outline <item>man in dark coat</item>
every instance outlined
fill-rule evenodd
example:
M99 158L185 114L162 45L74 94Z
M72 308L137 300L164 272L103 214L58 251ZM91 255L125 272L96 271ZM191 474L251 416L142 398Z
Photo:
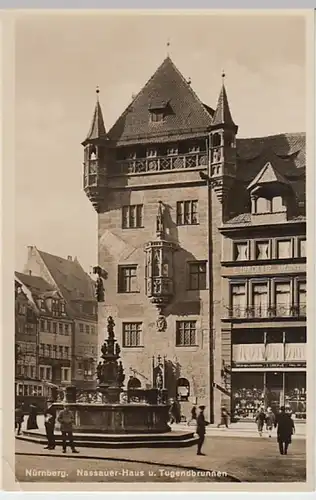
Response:
M205 454L201 452L202 446L205 440L206 426L210 424L206 420L204 414L205 406L201 405L203 406L199 406L199 412L197 418L197 425L196 432L198 436L197 451L197 455L205 455Z
M44 413L46 434L48 443L45 449L54 449L55 447L55 437L54 432L56 417L56 409L53 405L54 401L51 399L47 401L47 407Z
M23 410L21 406L18 406L15 411L15 428L18 436L21 432L21 427L24 420L24 414Z
M294 423L290 415L285 412L285 408L283 405L280 409L280 413L277 416L275 422L275 427L277 427L277 440L279 445L280 455L286 455L287 453L288 447L291 442L291 438L293 433L295 432L295 428Z

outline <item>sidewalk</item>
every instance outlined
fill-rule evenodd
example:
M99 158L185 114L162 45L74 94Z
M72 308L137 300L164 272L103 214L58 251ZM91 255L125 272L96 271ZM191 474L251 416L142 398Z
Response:
M255 422L238 422L236 423L230 423L228 430L226 427L222 426L218 428L216 424L212 424L206 427L206 436L236 437L246 437L244 438L252 437L250 438L259 437L257 427ZM298 422L295 425L295 434L292 439L306 439L306 424ZM186 423L172 424L171 427L174 431L175 430L181 431L191 429L195 429L195 425L194 422L188 426ZM268 433L265 429L262 435L268 437ZM275 437L276 435L276 429L273 429L272 436Z
M206 430L206 435L209 436L232 437L259 438L255 422L238 422L229 424L228 430L224 427L217 428L216 424L209 425ZM302 439L306 439L306 424L298 422L295 425L295 435L293 436L293 440ZM185 423L173 424L171 426L172 430L179 431L195 431L195 425L194 422L189 426ZM45 433L44 419L43 415L39 415L37 419L38 425L41 432ZM26 429L26 420L22 425L22 431ZM272 437L276 437L276 429L273 429L272 433ZM262 436L268 437L268 433L265 429Z

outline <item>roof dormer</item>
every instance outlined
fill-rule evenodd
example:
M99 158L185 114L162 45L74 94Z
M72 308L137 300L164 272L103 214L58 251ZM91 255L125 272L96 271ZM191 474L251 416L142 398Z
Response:
M247 188L250 194L251 202L251 214L254 223L280 222L288 220L295 210L296 206L294 192L290 183L275 167L271 161L268 161L263 167Z

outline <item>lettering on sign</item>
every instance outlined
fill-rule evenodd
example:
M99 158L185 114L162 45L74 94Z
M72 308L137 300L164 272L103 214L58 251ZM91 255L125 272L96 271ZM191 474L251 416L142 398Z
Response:
M247 266L241 266L237 268L234 268L233 273L236 274L258 274L277 273L306 272L305 264L289 264L287 265L269 265Z
M247 368L251 369L256 368L304 368L306 367L306 362L285 362L281 363L275 362L257 363L253 362L255 363L233 363L233 368Z

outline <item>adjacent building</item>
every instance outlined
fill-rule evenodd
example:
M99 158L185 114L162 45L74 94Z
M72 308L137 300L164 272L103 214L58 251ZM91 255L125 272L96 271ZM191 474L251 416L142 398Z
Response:
M65 301L58 290L40 277L29 274L16 273L16 276L30 292L36 306L37 316L37 366L36 368L39 379L44 382L48 382L58 386L70 384L75 377L75 372L71 371L72 363L72 341L73 321L71 317L67 314Z
M25 271L26 275L31 274L32 278L39 277L51 287L51 291L47 290L48 296L42 310L43 315L39 325L41 337L40 352L41 369L50 373L58 373L58 379L62 382L72 382L80 389L88 388L94 386L98 353L97 348L98 343L97 336L97 304L95 297L94 282L81 266L77 259L70 256L66 259L39 250L34 246L29 246L28 255ZM50 306L51 310L46 310L46 304ZM44 313L48 314L47 318Z
M192 403L206 403L211 421L219 419L221 406L225 405L240 415L248 414L262 402L277 405L282 401L293 402L299 412L299 399L305 392L306 343L305 302L306 280L305 232L305 135L300 133L245 139L237 139L238 127L232 118L223 77L217 105L212 108L201 101L168 56L108 132L105 127L98 94L91 127L84 142L84 189L99 216L99 266L107 271L105 302L99 304L99 327L101 340L107 316L114 316L116 336L121 344L126 380L143 387L162 384L171 396L181 400L183 414L188 414ZM163 379L156 377L158 368Z

